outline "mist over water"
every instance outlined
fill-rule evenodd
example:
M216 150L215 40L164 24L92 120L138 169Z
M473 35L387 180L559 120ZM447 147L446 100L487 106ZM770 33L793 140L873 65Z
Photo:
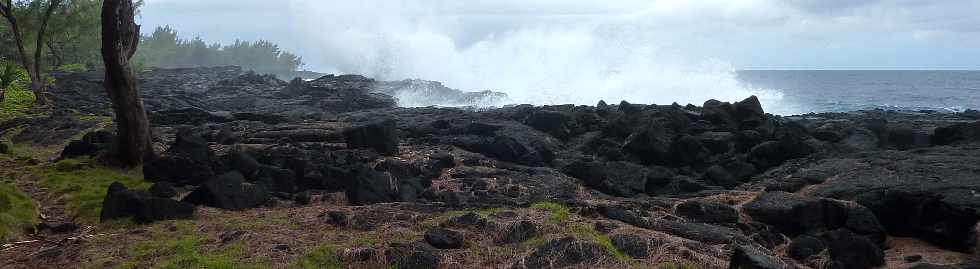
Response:
M781 114L797 112L782 102L782 94L778 90L754 88L739 83L735 69L725 60L672 53L661 46L671 38L627 16L598 16L578 15L515 25L478 34L462 33L466 28L460 16L439 10L438 6L411 5L393 0L384 4L386 8L372 9L370 4L337 7L330 7L300 2L292 7L302 11L303 25L309 25L324 55L323 61L337 69L327 71L362 74L383 80L420 79L440 81L449 87L469 91L493 90L508 93L510 104L572 104L595 105L600 99L612 104L624 100L634 103L661 104L679 103L699 105L707 100L738 101L751 95L758 95L768 112Z

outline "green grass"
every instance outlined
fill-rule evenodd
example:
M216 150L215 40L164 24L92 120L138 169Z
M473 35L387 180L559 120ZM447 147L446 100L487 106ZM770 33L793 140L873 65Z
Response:
M568 207L557 203L549 202L540 202L532 205L531 208L536 209L541 209L550 211L548 218L551 222L559 223L567 221L570 217L571 211Z
M0 242L6 242L21 232L37 223L38 210L35 202L27 195L21 192L15 187L5 183L0 183Z
M216 249L206 249L206 243L215 241L208 236L197 232L193 223L189 221L173 221L174 232L167 229L155 229L149 231L149 238L131 246L126 252L129 259L114 267L119 269L134 268L149 268L172 269L184 268L205 269L252 269L271 268L266 262L255 262L245 261L249 251L242 241ZM148 262L153 262L153 264L144 264Z
M109 185L117 181L122 183L131 189L148 189L151 183L144 181L138 171L122 171L93 164L86 160L73 160L69 159L60 161L52 165L43 166L37 169L36 173L41 177L40 184L48 188L64 202L69 212L77 216L77 220L83 223L97 223L101 212L101 205Z
M607 236L595 230L592 225L581 223L576 223L569 226L569 232L577 238L592 241L600 245L618 261L627 261L631 258L620 251L612 244L612 240Z
M322 245L308 252L294 261L290 268L317 269L335 269L346 268L346 267L340 257L338 256L336 248L332 245Z

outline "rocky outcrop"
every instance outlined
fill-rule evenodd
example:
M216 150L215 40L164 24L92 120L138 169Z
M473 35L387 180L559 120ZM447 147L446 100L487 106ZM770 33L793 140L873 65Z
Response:
M120 183L116 182L109 186L106 197L103 200L100 220L105 221L129 218L139 223L146 223L165 220L182 219L187 219L192 217L195 211L194 205L166 198L157 197L145 192L140 191L130 190Z

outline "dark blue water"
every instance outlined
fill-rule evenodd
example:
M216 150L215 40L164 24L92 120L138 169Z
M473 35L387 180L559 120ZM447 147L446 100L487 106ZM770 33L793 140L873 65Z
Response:
M778 104L768 104L766 109L778 114L799 114L811 112L838 112L871 109L904 110L932 110L948 112L956 112L968 109L980 109L980 71L738 71L738 81L747 87L767 89L780 91L783 95Z

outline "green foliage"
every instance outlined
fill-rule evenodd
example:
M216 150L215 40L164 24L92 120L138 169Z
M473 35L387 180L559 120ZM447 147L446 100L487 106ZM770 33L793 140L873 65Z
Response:
M541 209L550 211L548 219L554 222L558 223L562 222L567 221L570 217L571 210L567 207L563 205L557 203L549 202L540 202L532 205L531 208L536 209Z
M322 245L299 257L290 268L319 269L335 269L346 268L338 255L335 247L331 245Z
M189 40L181 39L172 27L159 27L150 35L143 37L134 62L141 66L168 68L198 67L205 66L238 66L261 73L283 74L295 71L303 65L301 58L291 53L283 51L276 44L263 40L254 42L238 41L231 45L209 44L199 37Z
M35 97L32 91L26 89L26 71L15 64L7 61L0 61L0 90L4 95L3 101L0 105L0 121L4 121L21 115L33 105Z
M114 268L146 268L152 265L152 268L170 269L185 268L214 269L233 269L270 268L264 263L247 262L243 260L249 252L242 242L235 243L215 250L206 249L206 243L213 241L208 235L197 232L193 223L188 221L175 221L172 226L176 229L153 229L149 231L149 238L131 246L126 253L130 259ZM144 264L154 259L160 259L152 264Z
M97 223L101 212L101 205L109 185L114 182L120 182L132 189L147 189L151 184L143 180L141 176L133 172L117 170L96 165L89 164L84 160L63 160L55 164L39 168L38 174L42 177L40 184L59 196L61 200L65 202L67 209L78 217L78 220L84 223Z
M630 258L617 249L612 243L611 239L607 236L597 231L590 225L582 223L576 223L569 226L569 232L577 238L592 241L600 245L608 252L613 255L614 258L619 261L628 261Z
M0 242L5 242L27 228L33 226L37 221L38 211L36 203L27 195L21 192L15 187L5 183L0 183Z
M65 64L67 65L62 65L56 68L57 71L62 72L76 73L77 72L84 72L88 71L88 67L86 65L82 64Z

